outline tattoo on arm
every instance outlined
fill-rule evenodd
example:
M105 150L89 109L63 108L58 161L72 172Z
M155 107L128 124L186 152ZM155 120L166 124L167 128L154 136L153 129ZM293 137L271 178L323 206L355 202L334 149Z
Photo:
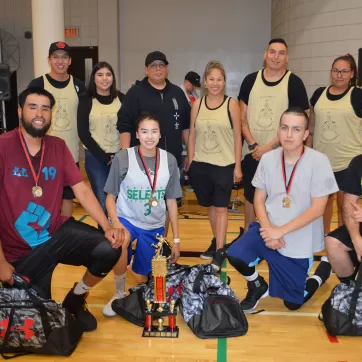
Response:
M241 126L244 127L248 125L248 121L245 119L244 118L241 122Z
M353 217L352 218L352 213L350 209L351 208L347 206L343 206L342 209L342 219L344 223L344 224L351 223L356 223Z
M272 144L271 148L274 150L278 148L280 145L280 144L281 143L277 142L273 144Z

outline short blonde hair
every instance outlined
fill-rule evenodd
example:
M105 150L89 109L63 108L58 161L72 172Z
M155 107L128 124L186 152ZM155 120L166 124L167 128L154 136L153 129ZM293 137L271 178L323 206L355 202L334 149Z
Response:
M205 70L203 74L203 82L202 80L203 88L203 95L205 95L208 93L206 88L205 85L206 79L213 69L219 69L221 72L225 82L226 82L226 73L224 67L220 61L212 60L208 62L205 68Z

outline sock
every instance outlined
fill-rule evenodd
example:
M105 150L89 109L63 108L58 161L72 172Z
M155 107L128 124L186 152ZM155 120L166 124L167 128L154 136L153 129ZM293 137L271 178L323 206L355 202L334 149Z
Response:
M241 274L245 277L249 277L253 275L256 271L255 267L249 267L246 263L239 259L233 256L228 255L228 259L231 265Z
M257 270L255 270L253 274L250 276L243 276L245 277L247 281L253 281L257 279L259 275Z
M327 256L322 256L321 259L321 261L324 261L329 263L329 260Z
M116 288L116 292L118 291L122 293L125 293L125 288L126 272L121 275L115 275L114 273L114 277Z
M347 285L351 284L350 283L350 281L355 280L355 278L354 274L350 275L352 276L342 277L337 276L341 283L343 283Z
M318 289L322 284L322 280L318 275L314 275L307 280L309 280L313 279L317 281L318 285Z
M92 288L88 286L83 282L83 280L82 279L76 286L73 291L73 293L77 295L81 295L86 293Z

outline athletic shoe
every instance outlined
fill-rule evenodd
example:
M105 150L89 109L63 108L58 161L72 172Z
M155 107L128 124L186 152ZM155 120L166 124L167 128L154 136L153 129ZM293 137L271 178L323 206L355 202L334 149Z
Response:
M216 238L214 237L211 242L211 244L205 252L201 253L200 257L205 260L208 260L213 259L214 255L216 251Z
M63 307L68 310L69 313L73 315L76 320L81 324L85 332L95 330L97 327L97 321L95 317L91 313L88 309L86 301L86 297L88 296L88 292L81 295L77 295L73 293L74 287L66 296L62 304Z
M224 261L227 256L227 248L225 247L217 250L214 255L211 265L215 272L219 272L221 269L222 265Z
M116 293L111 299L103 308L103 315L106 317L113 317L117 316L117 314L112 308L112 304L114 300L123 298L127 295L126 294L125 292L121 292L117 290Z
M242 309L246 314L253 312L261 299L267 297L269 294L268 287L267 283L262 276L258 276L256 280L247 282L248 291L246 297L240 304Z
M320 286L324 284L332 274L332 269L327 257L323 257L322 256L321 261L315 271L315 272L313 276L317 276L321 279L321 283L322 282Z

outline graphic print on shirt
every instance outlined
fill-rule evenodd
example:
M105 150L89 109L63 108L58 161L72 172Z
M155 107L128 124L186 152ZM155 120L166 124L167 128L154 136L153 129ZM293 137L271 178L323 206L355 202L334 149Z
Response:
M50 239L50 235L48 230L50 225L51 219L51 215L44 207L33 202L29 202L27 209L22 212L14 224L15 228L24 241L29 244L30 247L33 248L49 240Z
M176 98L172 98L173 103L175 112L174 111L175 125L175 130L178 130L179 126L179 123L177 121L180 116L178 112L177 112L179 109L178 104Z
M111 112L106 112L108 113L102 113L102 115L106 120L106 124L104 130L104 140L112 146L120 144L119 143L119 135L116 127L117 121L117 117L115 113Z
M54 119L52 123L53 130L61 132L64 131L71 131L72 129L72 123L68 114L68 98L56 98L56 104L55 106L56 108L54 116Z
M259 110L256 124L258 128L255 127L254 129L260 131L269 131L267 132L274 130L273 127L274 114L273 107L276 101L276 97L268 96L264 97L260 97L260 105L261 103L263 108Z
M341 143L340 136L338 132L338 126L336 122L334 121L331 113L333 113L333 109L323 109L323 111L327 111L327 120L322 124L321 143L333 144L337 144Z
M207 131L204 132L202 146L202 152L209 154L221 153L221 149L218 140L217 136L217 132L213 130L210 122L207 122Z

